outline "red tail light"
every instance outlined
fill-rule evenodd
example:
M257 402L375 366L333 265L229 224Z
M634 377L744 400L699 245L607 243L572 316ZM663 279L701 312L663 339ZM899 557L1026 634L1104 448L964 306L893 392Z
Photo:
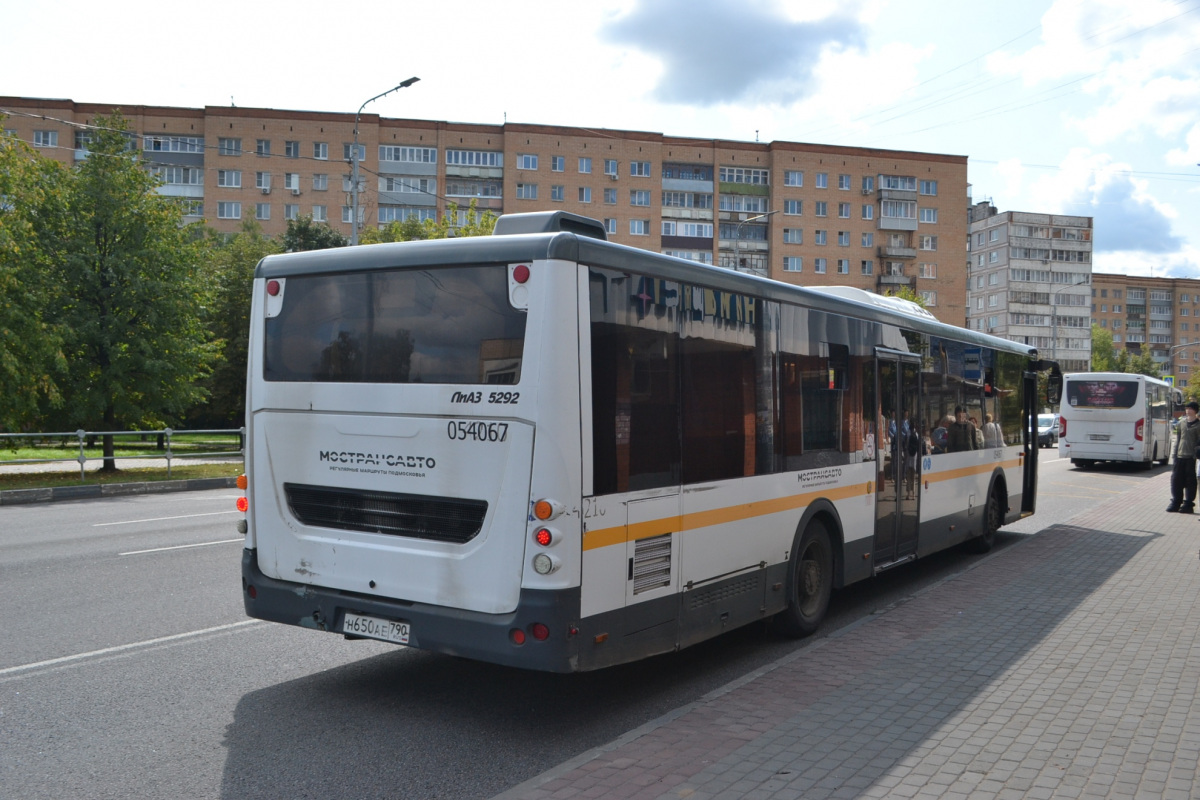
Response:
M1067 424L1066 419L1060 416L1058 422L1059 426L1059 430L1058 434L1061 439L1066 437Z
M1144 422L1145 422L1144 418L1138 420L1135 424L1135 429L1134 436L1137 441L1143 441L1144 427Z

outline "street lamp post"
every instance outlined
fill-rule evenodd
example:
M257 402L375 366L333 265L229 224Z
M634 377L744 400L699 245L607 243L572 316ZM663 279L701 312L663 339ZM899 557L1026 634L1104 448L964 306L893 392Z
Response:
M738 223L735 232L735 271L741 271L740 252L740 247L742 228L747 223L766 218L778 212L778 210L774 210L745 219Z
M414 76L400 83L392 88L369 99L362 104L356 113L353 135L352 164L352 228L351 245L358 245L359 215L359 122L361 114L366 105L391 93L410 86L421 79Z

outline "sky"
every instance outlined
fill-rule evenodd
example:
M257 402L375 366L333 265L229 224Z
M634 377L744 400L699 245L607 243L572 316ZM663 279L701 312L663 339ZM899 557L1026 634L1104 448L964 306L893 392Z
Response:
M1000 210L1093 216L1095 272L1200 278L1200 0L1010 0L1004 3L922 0L524 0L444 3L362 0L352 4L213 0L200 6L156 5L116 13L110 4L64 0L53 4L55 23L35 4L3 0L4 64L0 95L70 99L78 102L193 107L216 105L354 113L362 103L414 75L420 82L372 102L363 110L387 117L492 124L510 122L658 132L673 136L767 142L780 140L966 155L973 201L989 200Z

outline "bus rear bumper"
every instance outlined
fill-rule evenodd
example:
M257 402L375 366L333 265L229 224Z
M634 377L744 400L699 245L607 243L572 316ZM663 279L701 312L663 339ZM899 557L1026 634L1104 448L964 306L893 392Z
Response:
M580 589L553 591L522 590L516 610L506 614L490 614L388 599L269 578L258 568L256 550L244 550L242 561L243 602L248 617L341 634L344 616L348 612L410 624L409 647L522 668L554 672L572 672L580 670L577 654ZM537 622L548 627L549 637L537 640L532 631ZM524 644L514 643L513 630L524 632Z

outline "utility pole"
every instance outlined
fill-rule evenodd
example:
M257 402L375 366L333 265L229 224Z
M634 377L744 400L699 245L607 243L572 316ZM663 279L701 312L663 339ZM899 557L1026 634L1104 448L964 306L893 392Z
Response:
M353 136L351 188L352 192L352 226L351 245L358 245L359 216L359 121L363 109L368 104L391 93L410 86L421 79L414 76L400 83L392 88L369 99L362 104L356 113Z

